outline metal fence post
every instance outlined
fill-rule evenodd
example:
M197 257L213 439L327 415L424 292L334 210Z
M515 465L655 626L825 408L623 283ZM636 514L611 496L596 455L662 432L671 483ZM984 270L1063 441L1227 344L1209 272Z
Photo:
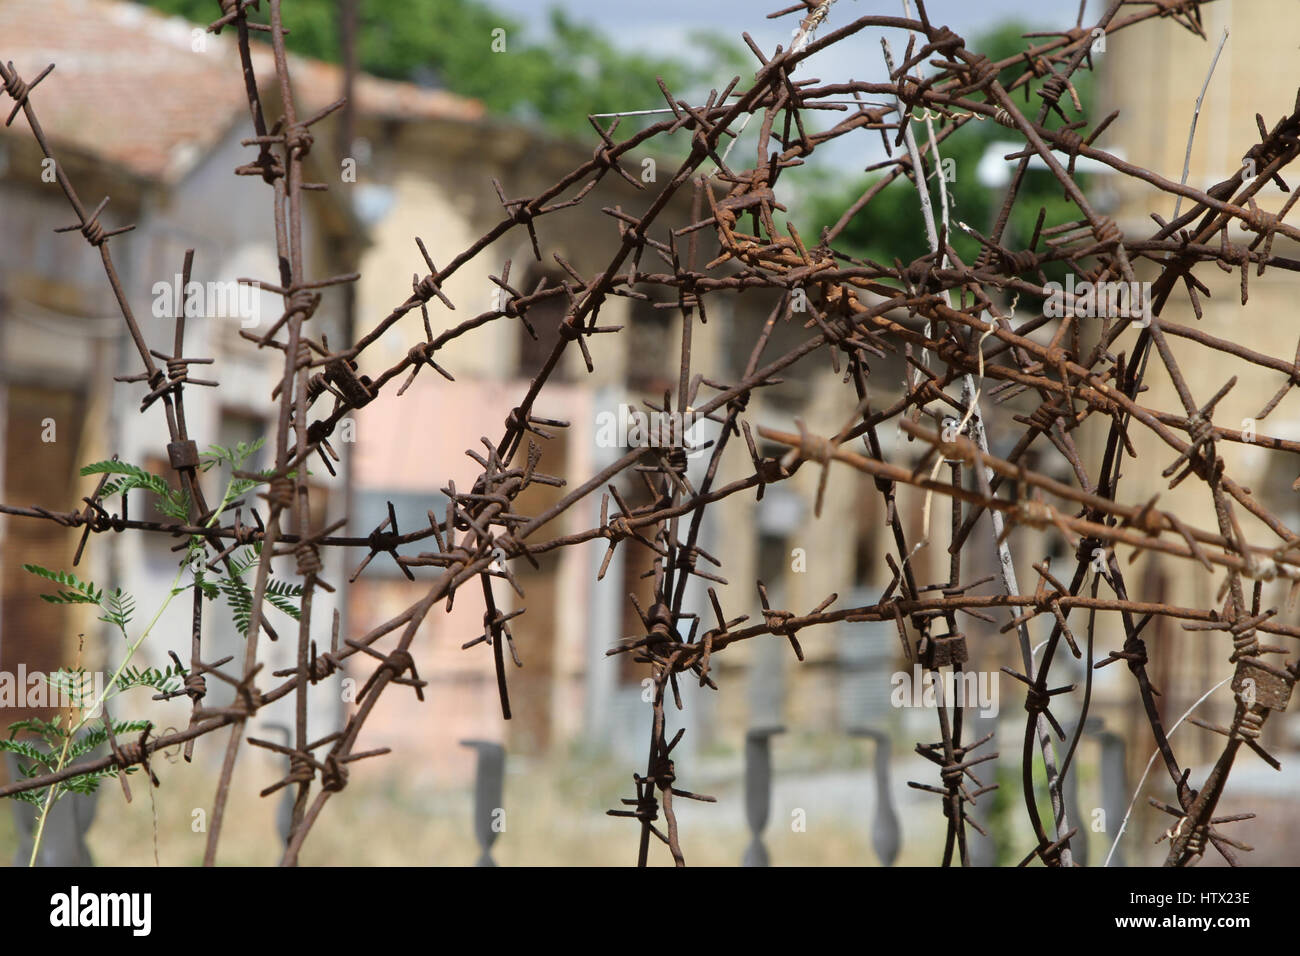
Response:
M1101 768L1102 806L1105 814L1107 835L1116 832L1126 810L1129 791L1126 769L1126 743L1122 735L1109 731L1100 731L1095 735L1101 747ZM1122 846L1117 845L1111 859L1114 866L1126 866Z
M497 828L498 814L504 815L503 800L505 750L501 744L483 740L463 740L460 745L474 749L477 753L477 760L474 799L474 817L475 835L481 849L481 854L475 865L485 867L497 866L489 851L504 827L504 819L501 827Z
M744 854L742 865L758 867L770 865L770 859L761 837L769 817L771 798L772 770L770 747L770 737L785 732L784 727L750 729L746 734L745 785L745 802L747 822L751 832L751 840Z
M883 866L892 866L899 855L902 840L901 825L892 798L890 767L891 755L891 740L884 731L873 728L854 728L849 730L849 736L870 738L876 743L873 761L873 774L876 800L874 816L871 825L871 842L877 857Z

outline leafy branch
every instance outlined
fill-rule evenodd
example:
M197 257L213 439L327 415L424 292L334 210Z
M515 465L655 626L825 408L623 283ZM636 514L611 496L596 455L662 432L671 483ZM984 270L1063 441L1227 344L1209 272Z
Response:
M78 734L78 727L64 726L61 713L50 722L37 718L11 723L9 739L0 739L0 752L14 753L19 776L26 780L60 770L67 764L93 752L109 740L107 729L102 725L95 725ZM110 767L72 777L51 788L41 788L14 794L15 799L43 808L51 796L50 791L57 788L61 791L88 795L94 793L103 779L117 776L123 768ZM113 725L114 737L141 732L152 726L148 720L115 721ZM21 732L35 734L44 747L31 738L19 740L16 735ZM135 767L129 767L124 770L128 774L135 772Z
M241 633L247 630L253 595L243 579L256 564L262 548L256 544L245 554L227 563L227 574L217 582L208 581L203 570L207 543L202 535L194 535L162 604L134 641L127 632L136 611L135 599L120 587L109 591L68 571L54 570L35 564L24 564L23 569L58 586L56 591L40 595L44 601L58 605L93 605L102 612L99 620L116 628L128 644L127 652L98 696L85 692L89 677L82 668L57 672L50 680L51 686L68 691L72 703L66 715L60 713L51 721L32 719L11 724L8 739L0 741L0 750L16 754L23 779L63 770L67 765L108 741L109 733L103 706L109 699L134 688L147 687L163 697L173 694L183 685L184 671L178 666L161 669L131 667L131 661L174 597L188 589L179 585L186 566L194 567L194 586L211 601L224 592ZM187 492L174 490L165 479L129 462L109 459L82 467L80 475L113 475L98 491L102 499L141 488L155 497L158 511L181 522L190 519L191 500ZM51 807L65 793L93 793L104 778L134 769L111 767L76 776L43 789L20 792L14 796L40 808L29 866L34 865ZM228 448L214 444L203 457L203 472L226 463L232 469L219 505L207 520L211 527L234 499L258 484L258 479L235 476L262 444L261 440ZM266 601L297 620L299 611L294 599L302 595L302 587L276 580L267 587ZM143 731L153 725L148 720L113 721L113 736ZM16 739L19 733L35 735L34 739Z
M41 594L42 600L54 604L87 604L100 605L103 597L103 591L90 582L83 582L70 572L50 570L39 565L27 563L22 565L24 570L72 590L61 590L53 594Z
M80 469L80 475L85 476L101 474L119 476L106 482L100 490L100 498L107 498L141 488L152 493L156 499L155 504L159 512L175 520L184 521L189 517L190 503L188 492L172 488L166 479L134 464L117 460L109 460L92 463Z

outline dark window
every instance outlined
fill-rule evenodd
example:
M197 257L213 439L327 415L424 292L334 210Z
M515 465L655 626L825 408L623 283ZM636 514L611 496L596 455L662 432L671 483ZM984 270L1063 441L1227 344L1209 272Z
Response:
M39 597L51 590L49 583L23 570L25 562L56 570L69 570L79 534L48 521L8 518L3 522L2 559L0 578L0 669L15 673L20 663L29 671L49 672L74 663L77 648L71 634L76 620L68 608L52 606ZM79 505L78 495L91 493L97 477L77 478L80 425L86 408L80 395L71 391L13 385L7 391L4 443L4 500L62 511ZM38 713L22 708L4 710L0 732L6 732L10 723L36 716L52 719L53 711ZM54 419L57 441L44 440L47 420Z
M539 300L524 312L528 324L518 320L518 338L519 342L517 376L531 380L535 378L553 351L560 338L559 328L567 313L568 297L561 293ZM557 288L563 279L563 274L533 270L522 286L511 285L525 295L533 293L544 276L547 288ZM563 380L565 363L561 362L552 375L552 380ZM528 326L532 326L533 334L529 333Z
M653 302L633 300L628 330L627 375L628 385L631 390L661 398L664 390L674 388L676 382L668 377L677 363L668 360L671 344L670 339L673 310L654 307Z

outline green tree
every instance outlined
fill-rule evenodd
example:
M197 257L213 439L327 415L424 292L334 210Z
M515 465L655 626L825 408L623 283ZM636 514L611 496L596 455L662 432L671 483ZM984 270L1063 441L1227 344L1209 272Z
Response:
M480 100L491 112L536 122L560 134L591 134L587 114L651 108L664 105L654 78L661 76L670 89L682 96L751 68L736 46L702 34L692 35L689 51L670 57L621 49L602 33L552 8L547 38L539 40L528 36L522 24L481 0L367 0L359 5L357 48L362 70L389 79L435 83L455 93ZM286 7L287 47L296 53L332 62L341 60L337 0L295 0ZM150 7L201 23L211 22L219 12L214 0L144 0ZM492 52L497 30L504 30L504 52Z
M896 258L906 263L929 252L916 188L907 180L899 177L848 223L838 238L836 248L888 265ZM982 186L975 173L981 160L994 142L1007 141L1013 153L1023 144L1013 132L991 122L970 122L939 145L941 162L955 173L954 181L947 182L953 224L961 220L987 236L1000 207L1003 191ZM1028 247L1040 209L1046 208L1045 226L1078 219L1080 215L1049 171L1030 168L1019 194L1001 244L1012 250ZM811 199L808 213L814 237L837 220L884 172L863 177L842 188L822 191ZM997 61L1020 54L1029 43L1021 36L1029 27L1011 20L975 38L970 47ZM973 262L980 249L979 244L954 226L949 242L966 263ZM1084 109L1078 117L1089 116L1093 76L1085 67L1071 78ZM1035 94L1042 81L1031 82L1028 116L1035 116L1041 100ZM912 124L919 146L928 140L924 122ZM1005 84L1015 79L1023 67L1006 69L998 78ZM938 193L928 155L932 196L938 212ZM1062 109L1075 120L1068 93L1061 101ZM1050 278L1063 276L1062 267L1055 265L1046 270ZM905 157L905 147L899 146L893 155ZM1023 92L1015 93L1018 102L1023 102ZM1084 176L1075 178L1084 186Z

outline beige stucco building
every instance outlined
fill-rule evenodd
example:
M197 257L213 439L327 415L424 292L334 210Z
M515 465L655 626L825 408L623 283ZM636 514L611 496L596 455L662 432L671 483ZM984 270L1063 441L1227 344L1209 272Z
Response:
M1260 141L1256 112L1267 129L1294 111L1300 80L1300 26L1290 5L1276 0L1223 0L1203 7L1206 41L1166 21L1152 21L1110 38L1102 62L1100 116L1119 106L1124 110L1099 143L1106 150L1118 145L1126 159L1175 181L1181 178L1197 98L1225 30L1230 33L1204 95L1191 153L1187 183L1203 190L1235 175L1247 151ZM1242 306L1240 269L1227 273L1209 263L1194 270L1212 294L1199 296L1204 315L1198 319L1181 282L1160 315L1174 356L1197 403L1203 404L1234 377L1237 384L1213 412L1215 426L1259 435L1255 445L1222 440L1216 446L1231 475L1288 526L1297 528L1300 501L1291 486L1300 473L1300 461L1293 453L1262 448L1266 435L1294 442L1300 438L1300 394L1291 391L1264 419L1257 418L1289 376L1209 349L1173 332L1179 326L1288 362L1295 357L1300 326L1295 317L1295 274L1282 269L1249 270L1249 302ZM1229 637L1221 632L1183 632L1166 623L1149 635L1154 682L1171 689L1161 702L1168 723L1232 671ZM1191 477L1171 491L1161 473L1177 454L1149 430L1137 424L1130 430L1138 457L1123 465L1122 500L1139 504L1159 493L1159 505L1197 527L1218 531L1212 500L1203 482ZM1224 575L1210 575L1194 562L1145 556L1127 571L1157 598L1186 606L1213 607ZM1152 213L1171 220L1176 198L1128 178L1097 178L1095 191L1125 232L1138 237L1155 232ZM1153 350L1139 403L1147 407L1182 415L1182 406L1166 368ZM1274 546L1281 540L1245 508L1233 504L1244 534L1253 545ZM1195 729L1179 745L1202 761L1217 753L1222 739ZM1282 622L1294 625L1296 611L1287 608L1285 581L1265 584L1262 607L1277 607ZM1207 701L1205 719L1222 724L1231 714L1231 700L1225 691ZM1275 213L1288 197L1272 182L1258 193L1259 207ZM1267 727L1268 742L1279 747L1296 738L1283 719L1275 719ZM1234 222L1227 232L1232 243L1246 247L1257 237ZM1273 243L1273 255L1295 259L1295 244L1280 235ZM1145 262L1138 277L1152 280L1156 271ZM1119 344L1131 352L1134 332ZM1294 174L1282 176L1294 187Z

